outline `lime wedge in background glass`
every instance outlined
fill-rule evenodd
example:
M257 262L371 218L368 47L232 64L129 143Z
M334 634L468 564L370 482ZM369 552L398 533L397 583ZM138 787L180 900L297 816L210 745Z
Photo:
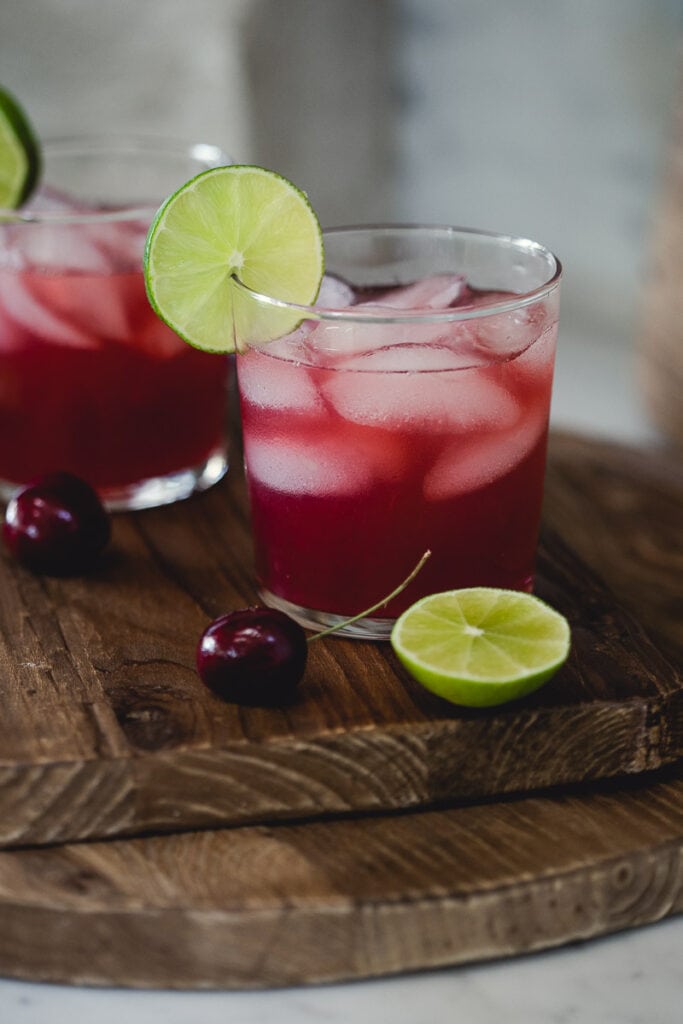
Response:
M13 96L0 86L0 208L9 209L16 209L29 197L37 182L40 171L40 149L34 132L27 117Z
M435 694L453 703L474 707L492 706L521 697L536 690L554 674L567 658L570 646L570 631L567 619L536 597L520 592L490 588L471 588L431 595L419 600L398 618L392 632L391 643L401 662L416 679Z
M319 222L305 194L277 173L257 166L232 165L209 169L185 184L166 200L157 213L148 233L144 259L145 280L149 299L157 314L182 338L192 345L211 352L232 352L236 336L238 344L264 342L290 332L302 318L293 310L254 301L236 279L252 290L288 303L307 305L316 300L324 268L322 237Z

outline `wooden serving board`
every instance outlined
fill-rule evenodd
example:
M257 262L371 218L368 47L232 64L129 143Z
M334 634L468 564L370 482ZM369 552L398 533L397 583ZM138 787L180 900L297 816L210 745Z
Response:
M622 791L517 799L456 809L310 823L258 826L0 852L0 974L42 981L171 988L235 988L292 985L374 976L529 952L648 923L683 910L683 778Z
M550 474L545 537L539 561L538 591L571 619L574 647L568 664L540 693L520 703L486 711L459 710L426 692L401 669L389 645L329 639L314 644L298 702L285 709L242 708L222 702L203 687L194 670L195 647L201 631L216 614L255 601L242 476L234 467L224 484L188 503L116 519L111 555L98 573L82 579L58 580L34 576L4 556L0 572L0 845L12 846L243 823L423 807L451 800L469 800L648 771L677 760L683 752L683 688L680 674L655 648L641 628L551 527L558 524L570 541L595 532L595 494L581 493L582 508L567 516L565 501L572 491L557 458ZM601 472L595 482L609 491L609 475Z
M683 909L683 770L679 764L651 773L529 796L511 796L478 804L397 814L265 825L0 852L0 974L43 980L164 987L256 987L356 978L526 952L654 921ZM657 632L658 642L678 664L683 652L682 580L683 570L683 478L679 461L664 456L566 437L554 439L547 490L547 515ZM545 739L546 756L552 756L553 737Z

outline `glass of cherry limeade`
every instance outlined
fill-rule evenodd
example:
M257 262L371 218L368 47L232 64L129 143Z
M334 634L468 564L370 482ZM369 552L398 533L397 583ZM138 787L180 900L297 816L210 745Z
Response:
M418 226L338 228L323 232L326 272L315 306L297 306L252 291L251 300L266 309L280 308L298 316L296 330L265 345L240 337L237 372L257 572L262 599L314 630L335 624L377 603L430 549L431 557L407 588L378 613L343 628L342 634L386 639L397 615L423 595L472 585L531 591L540 518L557 328L561 267L551 251L529 240L458 228Z
M147 300L142 273L142 256L148 227L161 198L199 171L231 162L221 150L211 145L187 145L155 139L91 137L47 141L42 148L43 169L40 187L20 210L0 210L0 493L5 498L19 485L56 470L68 470L92 484L111 509L144 508L183 498L218 481L227 469L225 423L228 358L199 352L186 345L155 315Z

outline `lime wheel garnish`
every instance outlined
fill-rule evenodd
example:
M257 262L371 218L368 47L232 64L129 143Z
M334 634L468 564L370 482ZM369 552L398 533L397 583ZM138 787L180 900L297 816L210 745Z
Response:
M177 190L160 206L148 233L144 258L144 273L149 300L160 318L190 345L212 352L229 352L244 345L268 341L294 330L302 315L288 304L309 305L316 300L324 268L322 236L319 222L305 194L279 174L257 166L231 165L206 170ZM255 300L251 291L270 297L273 302Z

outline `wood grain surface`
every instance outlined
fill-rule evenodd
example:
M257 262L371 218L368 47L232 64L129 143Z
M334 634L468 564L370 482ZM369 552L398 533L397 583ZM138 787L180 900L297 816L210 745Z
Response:
M672 447L641 449L575 435L555 433L551 439L546 485L545 521L561 534L590 566L597 570L619 602L636 617L660 649L670 653L678 665L683 644L683 450Z
M683 909L683 779L620 792L526 798L454 809L301 824L257 826L0 853L0 973L8 976L74 983L176 988L277 986L373 976L528 952L658 920Z
M0 973L17 977L83 983L170 987L258 987L355 978L521 953L650 922L683 910L683 772L678 764L653 773L545 793L408 813L252 826L0 852ZM679 605L683 552L680 464L671 458L563 436L554 440L547 493L547 516L619 590L622 600L654 623L677 664L683 651Z
M201 631L215 615L255 600L242 474L233 469L224 483L188 503L116 518L112 551L98 572L82 579L61 580L36 577L4 555L0 572L0 845L13 846L221 825L417 807L649 771L678 759L683 752L683 690L681 676L574 552L582 544L590 555L600 507L621 500L623 477L585 459L577 478L560 445L551 463L544 538L539 559L538 592L567 615L572 625L573 647L569 662L541 692L522 702L487 711L460 710L425 691L401 668L389 646L330 638L314 644L299 699L287 709L242 708L222 702L203 687L194 670L195 647ZM625 509L623 528L610 537L610 544L641 544L640 512ZM678 524L661 521L657 540L670 548L665 532ZM632 541L619 541L628 526L638 533Z

